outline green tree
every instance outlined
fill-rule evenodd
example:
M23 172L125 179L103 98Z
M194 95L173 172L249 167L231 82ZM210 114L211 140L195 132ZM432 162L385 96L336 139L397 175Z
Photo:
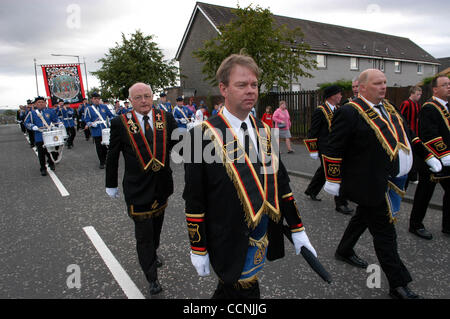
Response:
M215 74L222 61L228 56L235 53L244 53L252 57L261 69L261 75L259 83L259 90L263 84L267 91L275 85L284 89L290 89L291 83L300 77L313 77L305 70L311 70L316 67L316 63L306 51L310 46L302 42L303 34L300 28L291 29L285 25L276 25L271 12L258 6L242 8L238 5L238 9L233 9L234 19L227 24L219 27L220 34L216 37L205 42L203 47L193 53L204 65L202 70L210 84L217 85Z
M157 44L153 40L153 35L145 35L138 29L128 40L122 32L122 42L117 44L114 48L109 49L109 53L97 61L103 64L98 71L90 72L99 78L101 83L102 97L106 99L112 97L122 99L128 98L128 90L135 82L142 82L150 84L154 92L167 86L175 85L177 78L178 70L174 60L167 61L163 59L163 55Z

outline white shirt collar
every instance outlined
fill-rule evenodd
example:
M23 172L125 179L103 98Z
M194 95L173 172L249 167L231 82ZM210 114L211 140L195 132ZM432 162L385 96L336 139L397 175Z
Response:
M334 111L336 107L337 106L333 105L327 101L324 102L330 107L333 112L334 112Z
M435 96L433 96L433 99L437 100L437 101L445 107L447 108L447 111L449 111L448 107L446 106L448 102L449 101L446 101Z
M242 145L244 142L244 137L243 132L241 129L241 125L244 121L247 124L249 135L254 145L257 145L256 140L255 132L252 125L249 114L247 116L245 120L243 121L238 118L228 111L226 105L223 109L222 113L228 121L232 127Z
M139 113L138 112L134 110L134 111L139 122L142 128L144 128L144 118L143 120L144 115ZM152 129L153 129L153 116L152 118L153 107L147 115L149 118L149 123Z

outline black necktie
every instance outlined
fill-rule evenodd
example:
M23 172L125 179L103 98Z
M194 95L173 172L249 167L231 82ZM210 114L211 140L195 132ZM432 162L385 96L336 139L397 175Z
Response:
M149 118L146 114L143 118L144 122L144 126L145 134L146 137L148 142L151 143L153 138L153 133L151 127L150 128Z
M388 123L391 128L392 129L393 129L391 121L389 119L386 114L387 114L383 105L382 104L378 104L373 106L378 109L381 114L381 115Z
M250 155L250 139L247 124L244 122L242 122L241 127L244 133L244 148L247 155Z

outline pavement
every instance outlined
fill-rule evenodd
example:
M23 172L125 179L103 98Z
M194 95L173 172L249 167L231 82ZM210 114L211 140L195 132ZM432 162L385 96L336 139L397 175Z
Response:
M109 199L104 190L105 171L99 169L94 145L78 132L72 150L63 150L63 159L56 167L55 175L60 184L55 183L51 176L41 177L37 157L16 125L0 126L0 194L0 299L111 299L144 298L160 300L180 299L187 303L191 300L210 298L218 282L212 268L210 277L198 277L190 262L190 250L184 212L184 202L181 195L184 187L183 166L172 164L175 188L166 211L159 254L164 263L158 272L163 291L154 297L148 294L148 285L137 261L133 223L127 215L123 195L117 200ZM355 248L358 255L370 263L373 274L335 260L334 252L350 217L335 212L333 197L321 191L322 202L312 202L303 193L310 180L295 172L312 175L318 164L307 157L302 145L297 144L294 154L282 154L282 158L291 175L291 184L308 236L322 263L334 279L330 285L321 280L311 269L302 257L296 255L293 246L286 241L286 255L283 259L267 263L259 276L262 299L389 299L387 280L382 272L378 272L377 261L369 232L364 233ZM414 279L410 287L424 297L432 299L450 299L449 237L441 233L441 211L430 207L424 222L435 237L430 241L423 240L409 233L407 225L411 204L404 202L402 206L399 220L396 226L400 256ZM107 249L102 248L88 235L86 227L93 228ZM121 158L119 176L123 175L123 162ZM60 192L61 184L68 193ZM442 202L436 193L436 203Z

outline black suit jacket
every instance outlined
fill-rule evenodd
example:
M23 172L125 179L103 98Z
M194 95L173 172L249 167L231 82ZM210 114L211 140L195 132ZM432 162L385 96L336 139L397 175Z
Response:
M137 155L132 145L127 131L128 129L123 123L119 115L111 121L110 142L106 163L106 188L114 188L118 186L118 169L120 153L122 152L125 164L123 183L123 189L125 200L128 205L144 206L152 203L156 200L161 204L165 203L170 195L173 193L173 186L172 171L170 167L170 153L173 146L177 141L172 141L170 138L173 131L178 127L171 113L164 112L165 114L167 126L167 138L166 143L167 151L166 155L165 166L157 172L153 172L150 168L146 173L137 159Z
M313 113L311 121L311 126L308 132L308 139L312 139L317 138L317 145L319 153L320 154L324 153L326 149L328 142L329 133L330 133L329 127L329 123L327 117L321 108L317 107ZM323 107L329 108L324 102Z
M424 144L431 143L429 146L435 156L439 158L446 155L450 154L450 132L449 128L450 124L450 118L445 119L441 112L435 107L428 102L439 104L439 102L432 99L425 103L419 113L419 136ZM436 144L431 142L434 140L438 139L442 137L442 141L438 140ZM449 116L447 111L447 116Z
M385 195L388 185L388 180L390 176L397 176L399 167L398 156L391 160L387 153L383 148L374 131L353 106L347 104L338 108L333 118L332 126L326 153L327 157L338 159L342 159L342 164L340 168L341 181L340 194L341 195L358 204L366 206L380 206L385 200ZM429 157L430 153L426 150L421 142L415 138L414 134L408 127L403 117L397 112L401 120L413 152L423 159ZM365 102L359 98L354 101L360 104Z
M189 163L185 163L185 188L183 194L187 214L204 214L206 245L212 267L219 277L227 284L235 283L239 279L244 264L249 242L250 230L245 219L245 214L235 187L227 173L224 165L220 162L207 164L204 160L200 163L194 163L194 153ZM268 231L269 243L267 258L273 260L284 256L284 247L282 230L281 226L284 218L290 220L289 213L286 213L285 204L282 200L282 196L292 192L289 185L289 177L281 159L278 174L278 192L282 218L277 224L270 219ZM203 140L201 151L215 154L215 150L208 146L211 140ZM201 126L197 126L190 132L191 140L191 145L194 145L194 134L204 135L197 130L201 130ZM209 120L213 125L217 122L218 118L214 117ZM263 127L262 121L256 119L258 126ZM258 168L258 174L262 174Z

